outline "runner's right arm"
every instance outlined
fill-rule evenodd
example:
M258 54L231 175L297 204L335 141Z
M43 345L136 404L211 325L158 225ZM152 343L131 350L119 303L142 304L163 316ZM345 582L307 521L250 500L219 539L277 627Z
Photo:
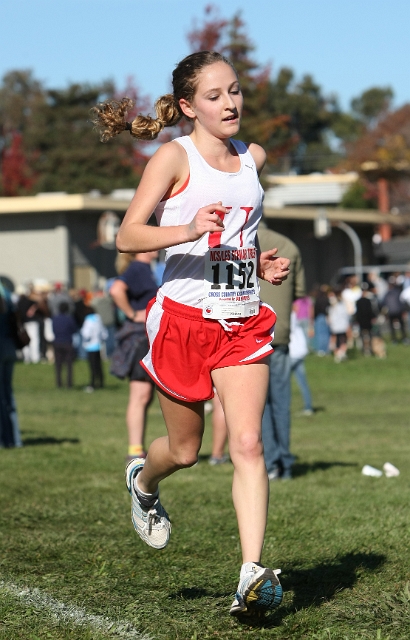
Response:
M163 249L179 244L196 240L206 233L220 231L223 224L216 211L226 212L227 210L219 203L211 204L200 209L194 216L190 224L162 227L153 227L146 224L160 201L168 191L174 187L178 189L187 178L189 171L188 162L185 150L176 142L170 142L160 147L148 163L136 192L123 220L116 239L117 249L122 252L144 252Z

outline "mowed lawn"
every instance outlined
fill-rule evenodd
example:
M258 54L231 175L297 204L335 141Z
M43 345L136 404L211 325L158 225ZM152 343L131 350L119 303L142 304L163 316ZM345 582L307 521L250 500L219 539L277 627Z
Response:
M297 456L293 481L272 483L269 516L263 560L266 565L281 569L285 596L281 608L263 620L235 621L228 613L237 583L240 560L236 521L230 497L232 466L210 467L206 460L210 452L211 430L208 422L199 464L164 481L161 496L173 523L171 542L163 552L146 547L134 533L129 516L130 502L123 479L126 438L124 418L128 386L107 375L107 389L87 395L82 390L87 381L86 364L76 363L74 390L56 390L51 365L16 365L15 387L25 448L18 450L0 450L0 638L7 640L151 638L155 640L251 639L398 640L410 639L410 536L409 529L410 475L410 346L390 346L384 362L354 354L350 361L336 365L330 357L308 356L306 365L317 411L313 417L299 417L302 401L295 386L293 401L292 449ZM364 463L380 468L388 460L401 470L399 478L373 478L360 475ZM165 432L156 401L149 410L149 440Z

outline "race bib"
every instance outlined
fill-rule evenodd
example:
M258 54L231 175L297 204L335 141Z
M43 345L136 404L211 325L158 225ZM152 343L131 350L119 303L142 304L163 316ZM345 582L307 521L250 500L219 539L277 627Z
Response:
M215 249L210 249L205 257L205 271L203 309L203 317L214 319L223 319L254 316L259 314L259 289L257 279L257 254L255 246L236 249L227 248Z

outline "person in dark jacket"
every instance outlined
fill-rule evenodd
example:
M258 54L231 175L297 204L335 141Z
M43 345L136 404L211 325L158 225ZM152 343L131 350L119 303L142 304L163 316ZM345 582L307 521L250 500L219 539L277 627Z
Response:
M16 357L16 346L13 339L13 320L14 310L9 292L5 289L0 280L0 448L7 447L22 447L20 435L18 419L12 385L13 370Z
M375 321L376 315L372 299L373 295L369 290L369 286L367 282L363 282L361 286L362 292L362 296L356 302L356 307L355 320L359 326L362 343L362 348L364 355L368 356L372 354L371 343L371 335L372 327Z
M65 364L67 371L67 387L70 388L73 386L73 364L75 355L75 351L73 345L73 335L78 331L78 327L73 317L69 312L69 305L66 301L59 304L59 313L52 318L52 322L54 335L54 344L56 383L57 387L62 388L62 369Z
M386 314L388 318L390 327L392 343L397 343L397 339L395 327L396 322L400 323L401 335L401 341L407 341L407 339L404 321L404 312L405 310L404 305L400 298L401 294L401 287L397 286L394 276L389 278L389 288L382 302L382 309Z
M110 289L110 294L116 305L122 312L126 319L123 326L117 334L117 346L114 352L111 365L111 373L121 378L129 377L130 383L130 391L126 417L128 436L128 459L146 456L144 445L147 410L152 399L153 391L153 382L139 362L148 353L149 347L145 328L146 308L149 301L156 295L157 287L151 269L151 261L158 257L158 252L152 251L147 253L127 254L125 263L123 255L117 262L117 269L119 276L113 283Z

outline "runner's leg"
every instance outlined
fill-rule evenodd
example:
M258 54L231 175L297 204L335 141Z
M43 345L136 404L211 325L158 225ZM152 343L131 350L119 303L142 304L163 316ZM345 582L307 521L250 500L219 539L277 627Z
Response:
M147 381L130 380L130 391L126 417L128 432L129 445L144 445L144 440L146 421L146 413L152 397L153 391L153 387L152 383Z
M212 424L212 452L211 457L215 459L222 459L224 455L225 447L227 439L227 431L224 412L217 393L216 392L213 401Z
M211 374L224 410L228 429L230 454L234 469L233 486L232 490L234 504L237 516L243 559L243 563L260 561L266 525L268 501L268 479L264 460L261 433L261 420L266 398L269 371L267 361L253 364L216 369Z
M142 492L155 493L159 482L181 468L193 466L197 461L197 455L201 446L204 424L203 402L188 403L177 400L157 389L160 403L167 429L168 435L157 439L150 445L144 467L138 475L138 485Z

